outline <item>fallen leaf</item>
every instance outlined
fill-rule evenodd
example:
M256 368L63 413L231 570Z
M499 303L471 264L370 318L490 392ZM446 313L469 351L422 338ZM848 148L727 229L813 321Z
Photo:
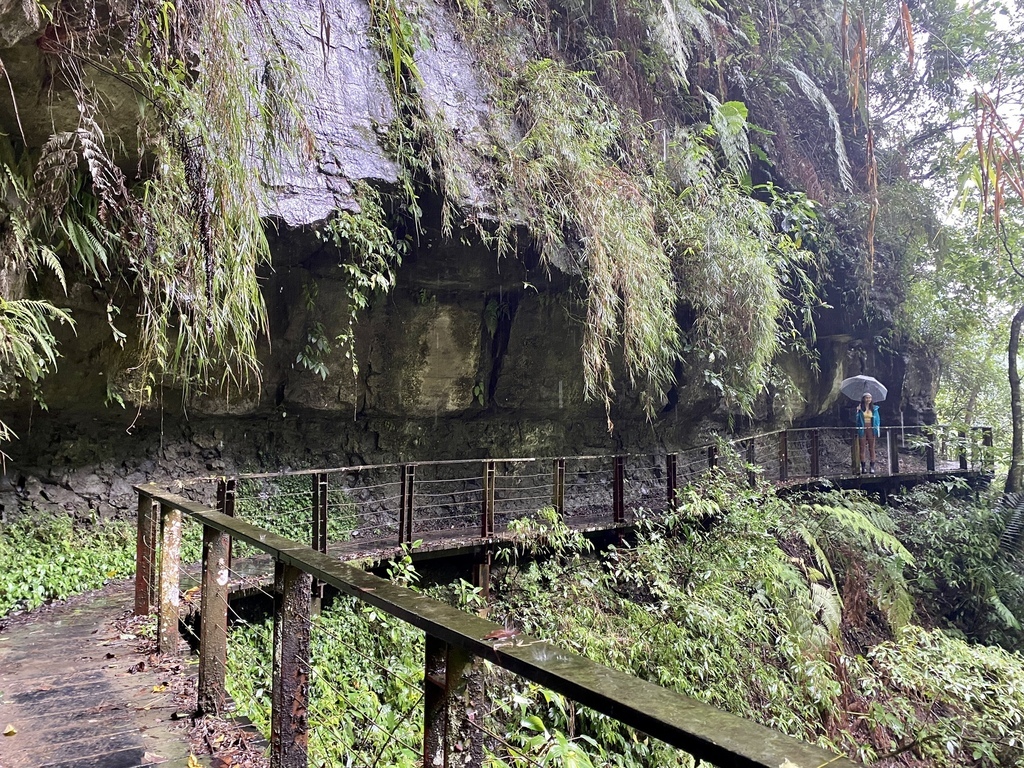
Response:
M146 667L145 661L139 661L138 663L129 667L127 671L131 674L133 674L144 671Z
M202 768L201 764L191 752L188 757L187 768Z
M12 724L8 724L3 733L4 736L14 736L17 732L16 728Z
M161 762L165 762L163 757L151 752L145 751L143 758L143 764L153 764Z
M167 684L159 684L154 686L153 687L152 692L156 693L159 692L163 692L167 690Z
M490 641L493 640L505 640L510 639L520 634L518 630L514 629L507 629L503 628L494 630L486 634L482 639Z
M117 657L114 653L108 652L105 656L106 659L113 659Z

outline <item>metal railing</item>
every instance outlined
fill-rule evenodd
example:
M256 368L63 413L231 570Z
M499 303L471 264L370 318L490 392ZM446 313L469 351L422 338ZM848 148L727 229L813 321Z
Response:
M183 520L192 520L203 526L199 657L198 706L202 712L221 712L225 703L231 544L239 541L271 557L274 563L274 637L270 748L271 765L277 768L306 768L310 739L330 739L310 717L311 652L311 595L314 579L415 627L426 635L422 684L422 737L416 747L423 755L423 765L444 766L455 763L456 749L466 750L466 742L452 743L461 726L476 728L475 745L501 737L484 729L467 711L463 691L480 668L475 662L484 659L509 673L552 689L572 700L699 758L721 766L777 766L849 768L853 763L798 740L677 693L604 666L543 640L510 633L500 626L350 566L314 548L153 485L139 486L139 553L135 611L149 614L155 601L158 611L158 641L160 653L177 654L180 643L180 548ZM613 504L623 506L626 463L617 461L613 471L619 491L612 490ZM499 490L496 475L482 486L484 499ZM223 485L222 507L231 512L232 502ZM322 510L324 495L320 487L314 495Z
M783 486L804 484L820 479L868 483L872 478L861 474L857 429L824 427L774 431L663 455L647 454L412 462L205 478L182 484L182 494L291 539L306 541L321 553L330 550L343 557L389 557L411 542L422 541L422 551L506 538L515 521L550 506L573 528L610 528L630 524L638 510L658 514L675 503L677 490L713 469L755 482L759 478ZM947 426L883 428L875 443L877 476L991 472L993 465L991 428L979 427L965 432Z

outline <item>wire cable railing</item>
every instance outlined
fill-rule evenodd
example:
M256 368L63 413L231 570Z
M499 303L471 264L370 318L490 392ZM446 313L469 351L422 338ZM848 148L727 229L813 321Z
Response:
M229 583L243 576L230 560L232 543L244 543L274 562L274 587L255 587L274 606L269 729L270 762L275 766L394 764L401 755L406 763L445 767L466 764L465 754L503 751L521 764L534 765L538 762L490 717L478 717L499 702L481 693L481 668L493 667L512 679L537 684L591 710L663 742L666 749L681 750L713 764L750 767L851 768L852 763L819 748L643 680L609 668L539 638L531 638L344 563L311 546L152 485L139 486L139 540L146 546L138 561L138 613L150 613L152 595L158 614L157 646L163 655L179 653L181 608L180 580L182 528L186 519L202 526L203 551L200 600L198 706L202 712L222 712L226 701ZM403 674L378 661L372 652L373 637L353 641L337 632L311 610L318 581L423 638L422 675ZM354 688L344 674L333 674L341 659L375 671L372 690ZM625 462L617 460L613 470L618 488L628 474ZM484 467L484 489L494 489L492 467ZM633 465L633 474L653 473L654 463ZM226 487L220 505L231 510ZM326 499L324 486L317 487L317 500ZM398 704L384 689L399 691ZM479 736L469 743L463 738L468 732Z
M713 470L785 486L821 480L871 482L870 474L882 477L936 473L987 473L993 469L992 431L984 427L965 429L936 424L928 427L883 427L873 441L863 441L854 427L828 427L779 430L664 454L593 455L558 458L519 458L429 461L240 475L178 483L186 496L296 541L308 541L314 549L344 558L387 556L418 541L425 551L444 547L446 542L492 541L506 537L513 522L549 507L576 528L611 528L628 524L640 513L663 512L676 503L676 491ZM874 448L874 466L867 454Z

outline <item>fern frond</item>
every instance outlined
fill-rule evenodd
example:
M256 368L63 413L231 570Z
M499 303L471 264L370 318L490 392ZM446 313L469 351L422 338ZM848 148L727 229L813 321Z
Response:
M915 561L913 556L896 536L884 528L892 521L886 516L878 516L874 519L863 511L853 507L838 505L823 505L815 504L807 507L822 517L822 525L829 521L836 523L848 533L860 538L872 547L886 551L894 555L907 565L913 565Z
M37 262L51 271L59 281L65 294L67 294L67 285L66 278L62 264L54 251L46 246L42 246L34 252L34 257Z
M710 24L703 10L690 0L662 0L662 13L659 19L659 30L663 45L672 60L675 77L682 87L688 87L688 72L690 61L690 48L699 42L709 46L713 38Z
M795 527L794 532L799 535L801 539L810 550L821 569L825 574L832 585L836 586L836 577L828 557L823 548L822 548L813 532L805 524L800 524Z
M1021 623L1015 615L1003 601L997 593L993 592L989 597L988 601L994 612L1003 622L1008 628L1016 630L1021 629Z
M847 191L852 191L853 183L850 161L846 152L842 129L837 111L822 89L804 72L796 67L791 63L785 63L785 68L795 81L803 94L812 104L816 105L824 111L826 115L833 134L833 146L836 157L838 172L842 186Z
M842 599L832 587L812 582L810 586L811 609L814 614L833 637L838 636L842 618Z
M732 172L741 177L747 173L750 162L750 147L747 132L747 107L741 102L735 101L719 102L712 94L704 93L710 107L710 119L726 159L726 164Z

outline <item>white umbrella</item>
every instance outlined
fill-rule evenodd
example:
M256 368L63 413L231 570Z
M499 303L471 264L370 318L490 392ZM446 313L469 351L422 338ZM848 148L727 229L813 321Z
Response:
M856 401L860 401L865 393L870 394L875 403L883 402L887 395L887 388L876 379L865 375L859 375L842 380L840 387L841 392L849 398Z

